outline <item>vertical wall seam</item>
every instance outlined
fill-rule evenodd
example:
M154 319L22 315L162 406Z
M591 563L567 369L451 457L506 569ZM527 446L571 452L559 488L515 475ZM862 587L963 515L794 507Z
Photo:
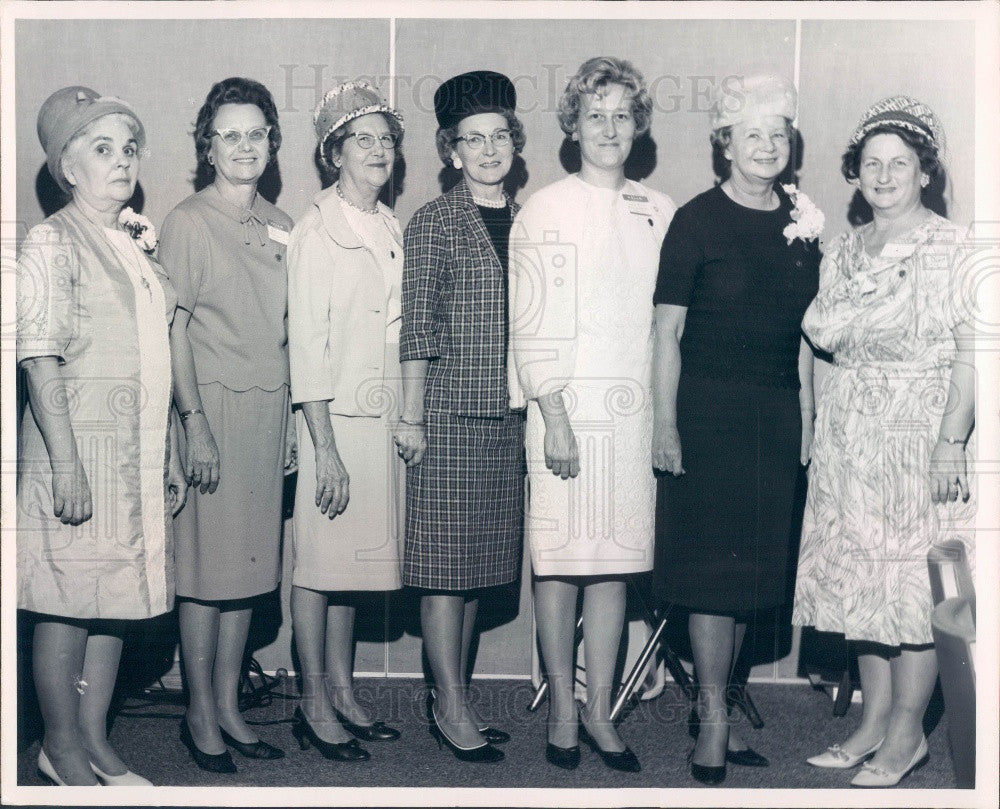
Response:
M396 109L396 19L393 15L389 20L389 106ZM383 602L383 633L384 675L387 679L390 675L390 623L391 613L390 604L392 597L386 593ZM397 526L398 530L402 530L403 526ZM395 184L395 176L391 181Z
M395 108L396 94L396 17L389 17L389 105Z
M793 83L797 93L800 89L801 46L802 26L802 21L800 17L795 20L795 34L794 57L794 70Z

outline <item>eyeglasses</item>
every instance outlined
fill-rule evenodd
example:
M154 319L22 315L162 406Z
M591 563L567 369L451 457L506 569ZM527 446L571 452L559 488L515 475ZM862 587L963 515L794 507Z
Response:
M259 144L267 140L272 127L270 126L265 126L252 129L245 132L235 129L226 129L212 131L211 136L219 136L225 144L231 146L237 146L243 141L244 137L252 144Z
M379 136L364 132L354 132L347 135L345 138L354 137L358 146L364 150L368 150L374 147L376 140L386 149L394 149L398 141L398 136L393 133L386 133Z
M487 138L494 146L501 147L506 147L512 143L512 132L508 129L498 129L489 135L477 132L471 132L464 136L455 137L452 141L452 146L460 141L464 141L469 148L475 151L481 150L485 145Z

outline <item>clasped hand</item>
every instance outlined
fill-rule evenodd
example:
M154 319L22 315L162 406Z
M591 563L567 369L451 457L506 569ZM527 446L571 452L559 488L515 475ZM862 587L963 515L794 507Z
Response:
M956 500L960 494L963 502L968 502L970 495L965 448L960 444L950 444L939 440L932 451L929 468L931 500L937 504Z
M316 484L315 503L323 514L327 515L331 520L345 510L350 498L349 484L350 477L335 446L316 447Z
M568 419L563 418L546 424L544 439L544 453L546 466L557 476L564 480L576 477L580 471L580 465L578 444Z
M393 438L399 456L405 462L407 467L413 467L420 464L427 448L426 431L425 427L421 424L406 422L400 420L396 427Z
M676 425L671 424L667 425L654 424L652 451L652 457L653 467L659 471L672 473L677 478L686 472L682 466L682 453L680 437Z
M53 463L52 489L53 499L53 513L64 524L79 525L92 517L92 497L88 479L78 456L72 461L60 464Z
M199 487L201 494L213 493L217 490L220 479L220 460L219 451L206 418L201 414L194 414L184 421L186 447L184 473L191 488Z

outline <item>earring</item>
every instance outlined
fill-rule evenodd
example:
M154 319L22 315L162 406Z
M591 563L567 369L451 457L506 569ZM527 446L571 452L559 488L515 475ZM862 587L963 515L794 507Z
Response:
M207 156L207 161L209 165L214 166L214 158L210 155Z
M462 162L460 158L457 154L453 153L452 156L452 164L456 170L462 170Z
M920 184L922 188L926 188L928 186L929 182L929 177L926 175L922 175L921 179Z

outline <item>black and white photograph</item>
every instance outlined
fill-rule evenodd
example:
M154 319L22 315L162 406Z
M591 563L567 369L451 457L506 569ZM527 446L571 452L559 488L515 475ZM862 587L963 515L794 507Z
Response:
M584 2L561 0L36 2L0 3L2 390L0 801L9 806L994 806L998 805L1000 490L1000 6L993 0L958 2Z

